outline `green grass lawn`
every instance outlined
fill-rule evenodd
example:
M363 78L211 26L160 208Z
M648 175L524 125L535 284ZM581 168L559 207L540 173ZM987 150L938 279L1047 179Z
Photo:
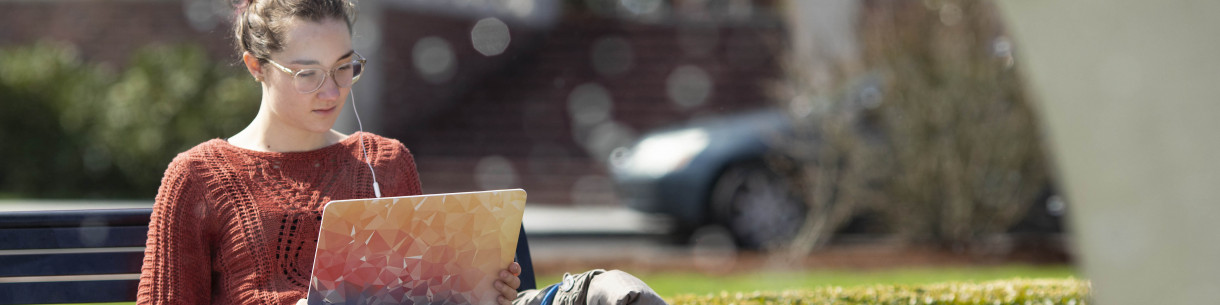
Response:
M1058 279L1081 278L1076 269L1067 265L1050 266L1006 265L982 267L929 267L876 270L837 270L769 271L720 275L709 275L692 272L675 272L636 274L664 297L669 298L686 295L697 295L720 294L724 292L754 294L760 291L777 293L792 290L815 291L819 288L831 286L845 288L882 285L923 285L952 282L971 283L1022 278L1027 279ZM562 280L562 274L539 275L537 282L541 288ZM110 304L134 304L130 303L105 303Z
M661 295L667 297L686 294L695 294L700 295L725 291L740 292L800 290L829 286L848 287L871 285L912 285L951 282L976 282L1020 278L1047 278L1056 279L1081 278L1076 269L1067 265L1051 266L1008 265L988 267L929 267L864 271L858 270L821 270L756 272L717 276L691 272L684 272L645 274L635 274ZM562 274L542 275L537 279L538 286L544 287L562 280Z

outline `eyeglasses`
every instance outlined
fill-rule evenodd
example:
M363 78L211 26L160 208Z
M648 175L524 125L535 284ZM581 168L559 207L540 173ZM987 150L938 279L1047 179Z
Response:
M268 58L267 61L282 71L293 76L293 84L296 90L301 93L311 93L316 91L321 88L325 81L328 73L334 80L337 86L341 88L348 88L357 81L358 81L362 74L364 65L368 61L357 53L353 53L355 59L335 67L328 72L322 69L310 68L295 70L290 69Z

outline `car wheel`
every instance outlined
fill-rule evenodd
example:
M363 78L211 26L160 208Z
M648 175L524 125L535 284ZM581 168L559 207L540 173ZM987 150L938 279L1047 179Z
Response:
M788 245L800 230L806 217L807 207L792 190L790 181L759 162L742 164L730 167L716 180L711 196L711 203L718 221L731 231L741 247L749 249L766 250L776 249Z

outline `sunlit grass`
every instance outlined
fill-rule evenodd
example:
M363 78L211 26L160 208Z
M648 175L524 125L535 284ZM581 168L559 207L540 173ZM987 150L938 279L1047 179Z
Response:
M738 273L723 275L709 275L696 272L667 272L634 274L667 299L683 295L697 295L718 294L725 291L746 293L763 292L779 292L793 290L803 290L808 291L830 286L847 288L880 285L922 285L952 282L963 283L974 283L1022 278L1027 279L1059 279L1082 278L1077 269L1068 265L1037 266L1027 265L1006 265L1000 266L950 267L920 267L895 269L861 270L836 269L791 271L765 271ZM537 282L540 289L561 280L562 274L539 275ZM135 304L130 302L96 304ZM575 273L584 270L571 270Z
M727 291L716 294L695 295L685 294L666 298L669 303L675 305L742 305L785 304L838 305L975 305L983 304L996 305L1088 305L1091 301L1091 284L1087 281L1070 278L1066 279L1014 279L977 282L952 282L910 285L875 285L848 287L831 286L811 289L777 291Z
M951 282L977 282L1018 278L1044 278L1061 279L1081 277L1074 267L1065 265L1045 266L1015 265L968 267L926 267L879 270L813 270L791 271L765 271L724 275L710 275L694 272L668 272L648 274L634 274L661 295L666 297L684 294L704 294L731 291L745 292L752 291L779 291L799 289L809 289L828 286L849 287L869 285L912 285ZM562 274L539 276L537 281L539 288L561 281Z

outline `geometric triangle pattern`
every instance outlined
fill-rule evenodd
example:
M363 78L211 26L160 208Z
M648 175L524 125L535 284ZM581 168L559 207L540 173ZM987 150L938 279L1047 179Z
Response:
M504 270L513 260L527 195L523 189L509 190L334 201L324 208L307 304L495 304L499 293L492 286L500 270Z

